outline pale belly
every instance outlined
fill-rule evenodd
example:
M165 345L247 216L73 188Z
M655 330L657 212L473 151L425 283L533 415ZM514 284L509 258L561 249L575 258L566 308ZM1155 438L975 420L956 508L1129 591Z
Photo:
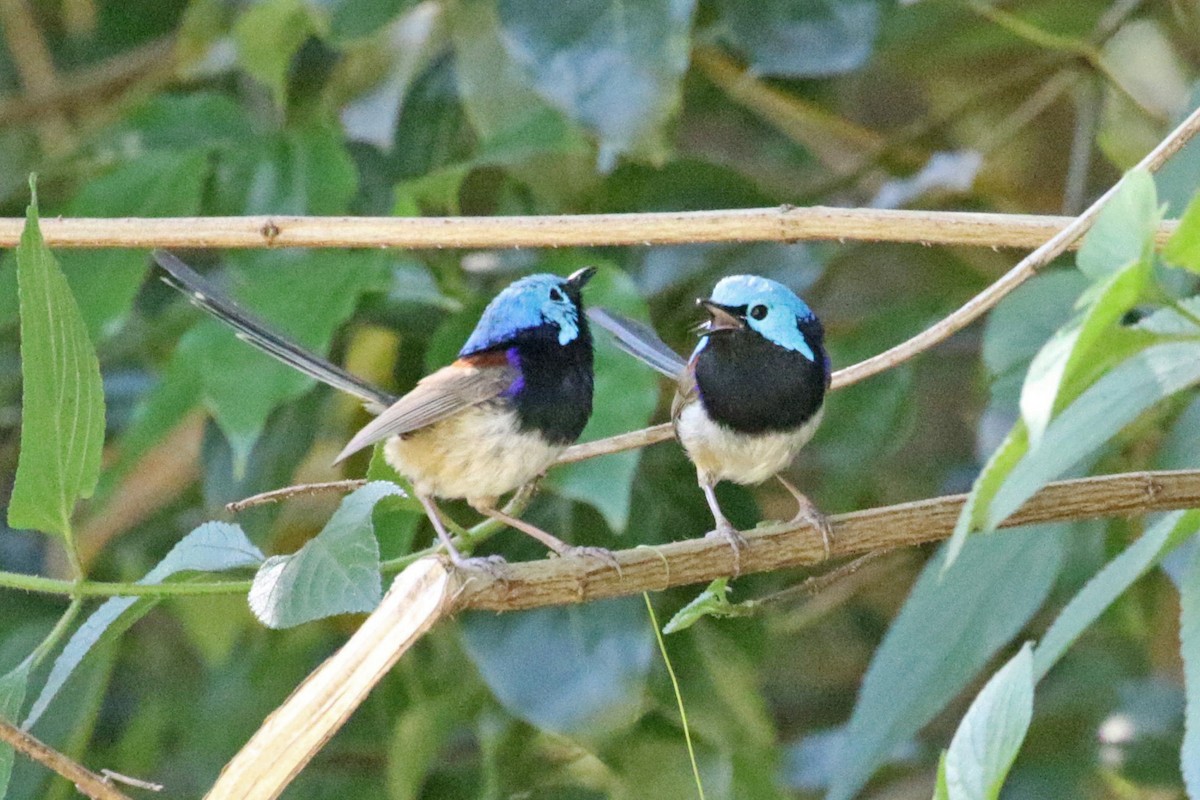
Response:
M520 431L514 411L497 409L495 405L482 405L466 409L450 417L402 438L394 437L388 440L384 449L385 458L392 467L411 481L416 492L442 498L464 498L490 505L494 499L527 483L545 471L565 448L559 445L551 445L536 433Z
M740 434L711 420L699 402L692 402L682 409L675 422L676 435L703 478L713 483L724 480L742 484L754 484L768 479L788 466L802 448L811 438L820 422L823 411L819 411L799 429L792 431L754 435Z

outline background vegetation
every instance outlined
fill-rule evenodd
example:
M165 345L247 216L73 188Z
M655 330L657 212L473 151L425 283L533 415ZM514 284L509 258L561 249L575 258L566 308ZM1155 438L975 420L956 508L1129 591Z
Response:
M0 214L24 215L29 171L38 171L42 216L543 214L708 209L814 204L1076 214L1148 151L1200 99L1200 8L1186 0L816 1L563 0L552 5L501 0L59 0L0 0ZM328 495L257 509L197 531L243 554L203 566L236 569L225 591L190 597L176 575L160 597L107 605L15 590L17 573L68 580L157 582L200 565L177 543L234 499L291 483L339 478L328 462L364 417L354 403L267 362L153 280L145 251L99 250L56 253L81 311L77 341L95 345L103 377L104 464L94 498L52 516L18 492L8 509L11 528L0 533L0 712L87 764L162 782L171 796L199 796L272 708L358 624L353 614L270 631L249 610L245 567L303 546L338 507ZM935 549L895 552L813 599L774 595L804 579L799 571L738 579L729 599L774 598L746 617L704 621L669 637L709 797L929 797L942 751L984 683L1006 663L1040 677L1032 722L1005 789L1013 797L1182 797L1186 667L1180 655L1180 590L1193 615L1200 577L1188 538L1200 521L1191 514L1028 528L969 540L949 569ZM1198 358L1194 276L1200 222L1193 221L1160 258L1148 243L1162 212L1178 218L1199 182L1200 147L1188 147L1153 180L1134 180L1087 250L1022 287L981 324L920 358L830 397L825 425L794 467L793 478L830 513L966 490L1001 445L962 527L990 528L1004 503L1058 475L1197 466L1200 405L1189 392ZM411 651L289 790L288 797L683 797L695 792L675 703L641 599L506 615L464 613ZM846 366L927 327L993 281L1019 257L1010 252L897 245L755 243L556 251L241 251L186 254L278 326L397 392L451 356L494 291L526 271L603 265L592 299L648 318L682 352L691 346L692 300L729 272L768 274L800 290L825 321L835 365ZM699 536L711 521L679 448L666 444L555 471L527 517L577 543L627 547ZM14 257L0 264L0 473L6 498L17 475L23 389ZM650 373L605 349L591 439L661 420L670 397ZM346 505L362 531L369 516L385 563L429 543L430 532L408 505L374 497ZM721 486L722 501L740 525L793 514L786 494ZM360 597L306 596L268 621L281 626L372 603L370 580ZM72 787L17 757L8 797L69 797ZM506 532L485 547L517 560L541 555L525 538ZM24 413L53 438L53 404L31 405L27 351ZM654 596L661 622L696 597L688 588ZM1114 557L1106 582L1116 602L1076 593ZM1055 666L1063 630L1103 613ZM1200 742L1189 741L1192 791L1200 792ZM32 242L21 267L45 259Z

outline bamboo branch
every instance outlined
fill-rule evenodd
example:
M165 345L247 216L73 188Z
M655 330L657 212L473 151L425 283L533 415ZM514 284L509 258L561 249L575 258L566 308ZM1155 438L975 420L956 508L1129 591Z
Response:
M70 781L80 792L95 800L131 800L127 796L113 787L102 777L91 771L17 727L0 718L0 740L24 755L37 762Z
M750 241L863 241L1026 249L1036 247L1078 222L1069 217L962 212L779 206L770 208L683 212L509 217L321 217L263 216L178 218L42 218L41 225L46 244L53 248L206 248L235 249L281 247L384 247L420 249L654 245ZM25 220L0 217L0 247L16 247ZM1174 222L1163 224L1158 234L1162 242L1174 231ZM1065 243L1072 246L1077 236Z

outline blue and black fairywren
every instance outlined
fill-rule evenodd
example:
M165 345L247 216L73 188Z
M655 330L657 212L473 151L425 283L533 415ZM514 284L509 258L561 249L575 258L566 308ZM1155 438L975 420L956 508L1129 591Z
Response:
M530 535L560 555L591 555L616 564L610 552L599 548L574 547L543 530L497 509L497 498L534 480L580 435L591 414L593 391L593 346L580 292L596 270L590 266L564 278L548 274L529 275L512 283L491 301L455 361L422 379L412 391L396 399L265 326L169 252L155 251L153 256L170 277L163 280L187 294L197 305L237 331L239 337L308 376L362 399L378 416L352 438L335 460L340 461L362 448L384 440L384 457L396 471L408 478L432 525L456 566L471 566L453 545L436 504L436 498L463 498L479 512Z
M818 529L828 556L831 529L827 519L803 494L780 474L809 440L820 422L831 373L822 324L806 303L782 283L756 276L737 275L726 277L715 286L710 298L697 300L710 316L700 327L701 340L686 363L646 326L597 308L590 313L592 320L612 333L622 349L679 382L671 411L675 434L696 467L699 482L715 520L715 534L729 541L735 552L735 571L740 570L740 551L745 542L721 511L713 486L723 479L742 484L755 484L774 476L796 499L800 507L795 521L806 521Z

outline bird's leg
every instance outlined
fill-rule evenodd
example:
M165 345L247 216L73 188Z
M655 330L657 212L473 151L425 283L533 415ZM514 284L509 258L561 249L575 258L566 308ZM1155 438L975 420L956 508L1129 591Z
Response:
M833 529L828 517L816 507L810 499L780 474L776 474L776 478L787 491L796 499L798 506L798 512L791 522L796 523L806 523L816 528L821 535L825 559L829 559L831 555L831 540L833 533Z
M543 544L559 556L581 555L594 557L613 567L621 576L621 567L611 551L604 548L577 546L571 545L536 526L496 508L493 504L473 503L476 510L488 517L495 519L530 536Z
M719 538L725 540L733 550L733 577L739 577L741 570L741 553L747 544L745 539L727 519L721 509L716 497L714 488L715 482L704 475L699 475L699 485L704 494L715 521L715 529L708 534L708 538Z
M423 494L417 493L418 498L436 532L439 539L446 549L451 562L457 567L467 570L474 569L481 569L495 576L495 566L504 563L503 556L475 557L469 558L463 555L454 544L443 522L441 512L433 498Z

